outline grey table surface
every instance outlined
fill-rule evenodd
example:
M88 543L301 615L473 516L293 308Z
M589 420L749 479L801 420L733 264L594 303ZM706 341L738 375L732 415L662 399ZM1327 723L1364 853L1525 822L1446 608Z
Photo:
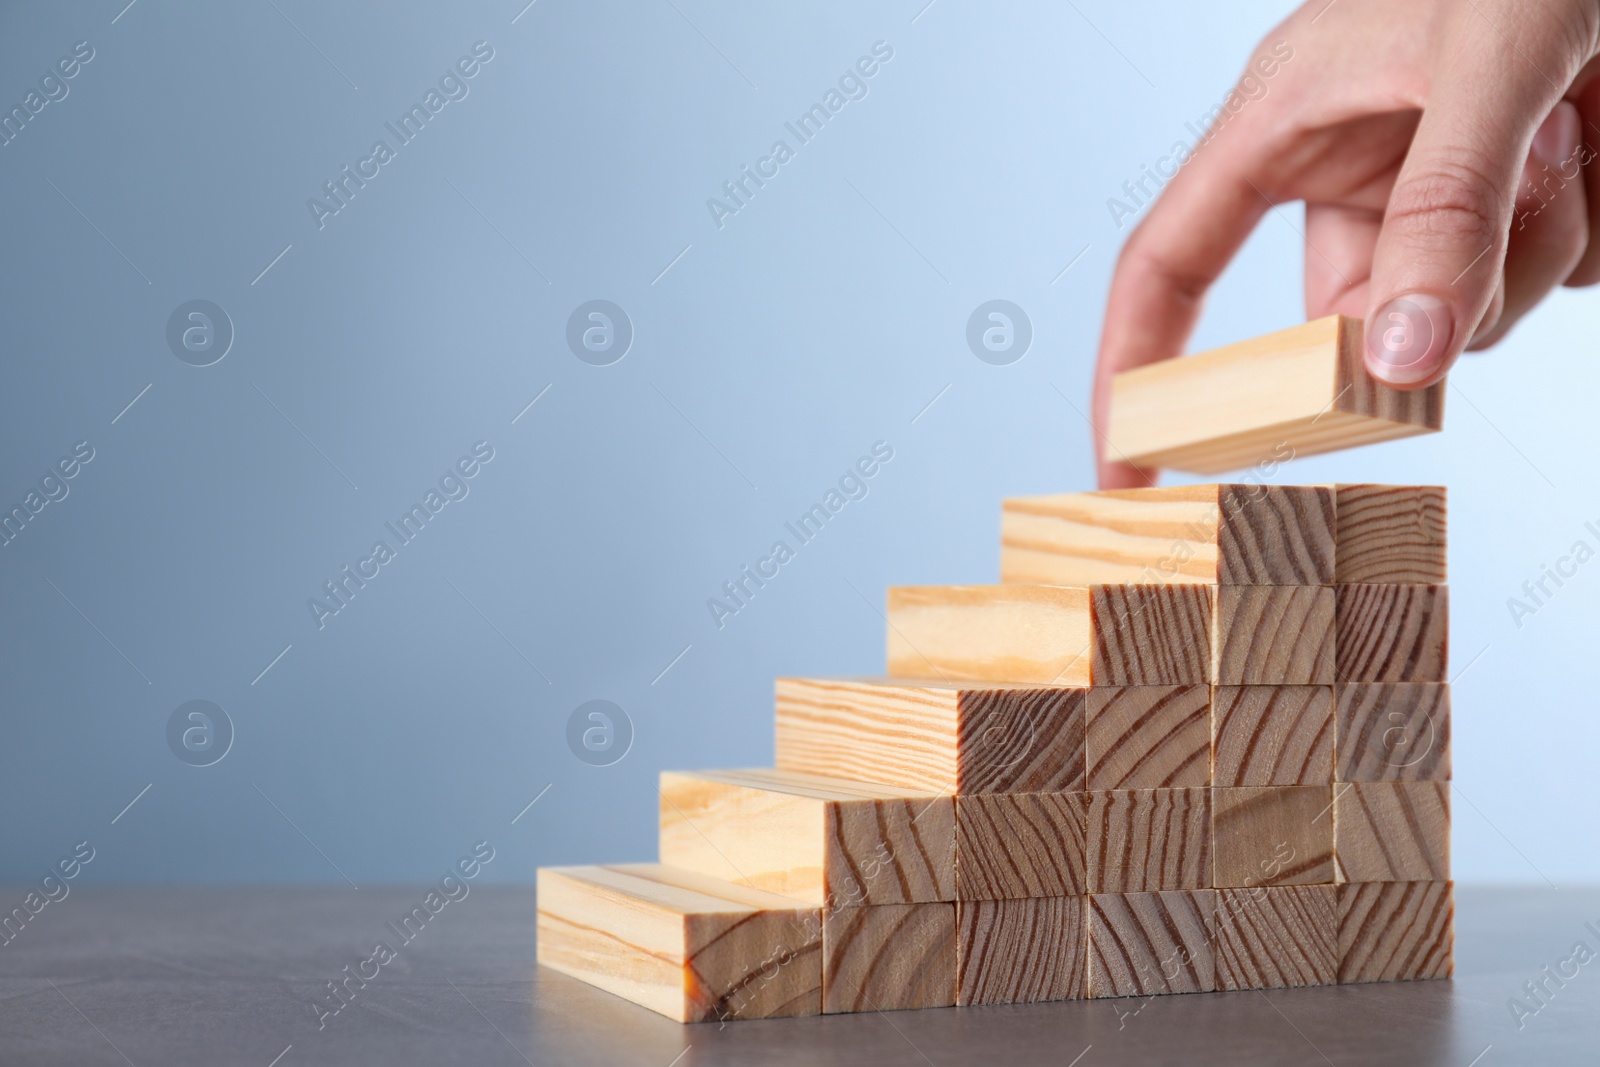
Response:
M190 1064L295 1067L306 1064L590 1064L684 1067L705 1064L1000 1064L1093 1067L1109 1064L1389 1064L1476 1067L1593 1063L1600 1057L1600 964L1571 960L1577 942L1599 950L1600 890L1458 888L1457 975L1449 981L885 1013L683 1026L535 964L533 890L482 886L445 908L410 943L401 944L386 925L419 903L426 888L80 888L40 911L0 952L0 1065L183 1067ZM382 940L400 950L339 1014L319 1018L315 1003ZM1524 984L1543 980L1542 999L1531 998Z

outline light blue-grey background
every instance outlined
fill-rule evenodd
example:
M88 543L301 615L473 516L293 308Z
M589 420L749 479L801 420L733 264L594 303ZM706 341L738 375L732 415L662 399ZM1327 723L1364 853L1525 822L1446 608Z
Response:
M10 109L79 40L96 56L0 155L5 387L0 393L0 500L8 508L80 440L96 457L0 556L0 881L29 881L83 838L98 850L84 877L97 882L391 882L432 878L479 838L498 848L486 880L528 880L538 864L651 858L659 769L767 763L773 675L865 673L880 669L886 584L994 581L1000 497L1090 487L1087 388L1107 278L1122 238L1105 203L1223 96L1252 43L1288 10L1284 4L975 4L959 0L743 5L697 0L406 4L105 2L5 7L0 14L0 104ZM1280 480L1442 482L1451 488L1456 764L1455 870L1462 880L1594 880L1595 642L1600 563L1589 564L1519 630L1505 602L1600 519L1593 456L1596 301L1563 293L1495 351L1454 373L1444 435L1291 464ZM1298 207L1268 218L1211 300L1195 345L1222 343L1300 320ZM719 632L704 604L879 439L895 456L833 523ZM496 451L470 488L320 631L305 604L480 439ZM720 230L705 202L758 157L877 40L895 51L867 88ZM481 39L495 57L323 230L305 205ZM238 333L226 359L202 369L178 361L164 342L168 314L194 297L221 304ZM187 767L166 746L167 716L191 698L218 702L237 728L232 751L214 767ZM563 340L572 309L595 297L621 304L637 331L630 353L608 368L580 363ZM1036 333L1025 359L1003 368L979 362L963 340L970 311L994 297L1022 305ZM595 697L624 707L637 735L620 763L591 768L568 751L567 716Z

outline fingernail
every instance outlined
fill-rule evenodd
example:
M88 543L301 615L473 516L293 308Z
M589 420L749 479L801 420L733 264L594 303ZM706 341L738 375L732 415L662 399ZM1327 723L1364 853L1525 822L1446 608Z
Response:
M1560 169L1576 153L1581 132L1579 115L1575 107L1564 100L1554 108L1541 125L1533 140L1530 153L1540 164L1553 169Z
M1367 326L1367 367L1376 378L1392 384L1403 385L1425 380L1437 372L1442 365L1454 334L1453 314L1447 302L1428 294L1414 293L1388 301L1374 316Z

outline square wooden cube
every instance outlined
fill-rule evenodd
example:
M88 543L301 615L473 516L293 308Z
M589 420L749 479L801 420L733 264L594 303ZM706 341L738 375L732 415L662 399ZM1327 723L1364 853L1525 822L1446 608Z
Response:
M1093 895L1089 899L1088 997L1110 997L1210 991L1216 988L1212 925L1217 893L1212 890Z
M1108 686L1089 689L1087 699L1087 744L1086 765L1088 788L1098 790L1205 786L1211 784L1210 714L1211 710L1210 686L1203 685L1182 686Z
M823 921L823 1010L824 1014L949 1006L955 1004L956 947L955 904L935 902L842 908L825 913Z
M1334 984L1338 971L1336 886L1330 885L1306 885L1217 890L1216 965L1218 989L1253 989Z
M1446 492L1445 487L1361 484L1335 485L1336 517L1335 582L1340 583L1393 583L1438 584L1446 582Z
M1323 785L1333 780L1334 724L1334 690L1327 686L1217 686L1213 696L1213 784L1220 786Z
M957 1005L996 1004L1075 999L1085 996L1085 897L1057 897L1004 900L962 900L957 903L959 932Z
M1339 983L1352 983L1447 978L1453 974L1453 882L1392 882L1388 883L1351 883L1338 886Z
M1211 888L1211 792L1203 788L1091 791L1086 838L1090 893L1120 893Z
M1215 787L1212 798L1215 835L1212 850L1215 884L1218 888L1329 883L1334 882L1332 796L1331 786Z
M1335 851L1339 882L1446 881L1449 877L1449 782L1365 782L1338 784L1334 803Z
M1448 680L1448 588L1443 585L1399 584L1354 584L1336 586L1337 622L1335 637L1336 669L1339 682L1444 682Z
M1084 846L1086 795L1080 792L1065 793L960 795L956 799L957 834L956 895L958 899L997 899L1076 896L1085 892L1086 866Z
M1337 687L1335 749L1338 780L1345 781L1449 780L1451 776L1450 739L1450 689L1448 683L1351 683Z
M1218 685L1266 684L1333 684L1335 660L1335 595L1332 586L1236 586L1218 588L1213 645L1215 657L1211 679Z

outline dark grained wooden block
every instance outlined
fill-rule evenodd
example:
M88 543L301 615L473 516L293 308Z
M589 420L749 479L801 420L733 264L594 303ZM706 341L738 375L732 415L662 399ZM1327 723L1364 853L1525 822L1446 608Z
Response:
M955 1003L956 948L955 904L940 902L841 908L827 912L823 920L823 1013L836 1013L949 1006Z
M1210 678L1219 685L1262 684L1331 684L1334 680L1335 652L1335 597L1333 587L1309 586L1240 586L1219 588L1216 611L1215 661Z
M1337 687L1336 777L1343 781L1448 780L1451 776L1450 741L1450 691L1448 683L1353 683Z
M1211 791L1201 788L1091 791L1086 839L1090 893L1119 893L1211 888Z
M1074 999L1085 996L1085 928L1083 896L1005 900L962 900L957 903L959 929L957 1005L1017 1003Z
M1334 843L1339 882L1445 881L1449 876L1449 782L1372 782L1342 783L1335 787L1334 815L1335 835Z
M1099 686L1088 691L1087 706L1088 719L1086 768L1089 788L1096 790L1204 786L1211 784L1210 718L1210 687L1203 685L1183 686Z
M1333 781L1334 724L1334 692L1329 686L1217 686L1213 696L1213 784L1223 786L1308 785Z
M1389 883L1352 883L1338 886L1339 983L1351 983L1446 978L1453 974L1453 882L1393 882Z
M1109 997L1209 991L1215 988L1215 968L1211 929L1217 892L1210 890L1100 895L1090 896L1088 975L1088 997Z
M1396 584L1354 584L1337 586L1336 672L1341 683L1368 682L1444 682L1448 680L1448 587L1441 585Z
M1446 491L1444 487L1361 484L1342 484L1334 487L1336 502L1335 582L1342 583L1395 583L1440 584L1446 582Z
M1092 678L1095 685L1157 685L1202 683L1209 680L1212 645L1212 615L1216 599L1216 588L1199 585L1099 585L1090 587L1094 627Z
M1334 881L1333 851L1334 833L1331 786L1215 787L1212 798L1215 836L1212 848L1215 884L1218 888L1329 883Z
M1333 984L1337 978L1338 947L1335 885L1307 885L1218 890L1216 921L1216 972L1218 989L1254 989Z
M1085 892L1086 872L1084 845L1086 795L1080 792L1037 794L989 794L963 795L956 798L957 849L956 860L956 895L959 900L1075 896Z

